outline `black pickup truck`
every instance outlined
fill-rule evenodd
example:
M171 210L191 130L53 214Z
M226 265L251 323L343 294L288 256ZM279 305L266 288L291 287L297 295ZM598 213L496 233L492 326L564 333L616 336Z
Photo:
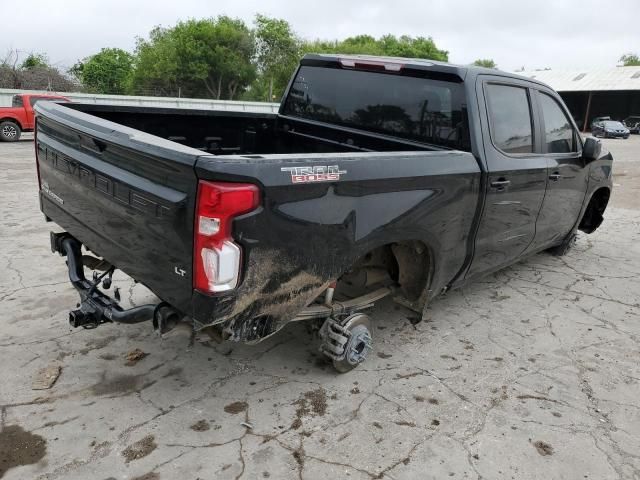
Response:
M412 59L332 55L306 55L299 64L277 114L97 105L38 103L35 141L42 212L66 231L51 234L51 249L67 258L70 279L82 298L78 309L69 312L70 324L90 328L106 322L134 323L151 320L160 333L187 319L217 338L256 343L293 321L312 320L319 328L322 350L342 372L362 362L373 346L369 319L362 311L387 294L422 315L428 302L443 292L546 249L562 254L574 241L577 229L590 234L600 225L611 193L612 158L594 138L582 139L560 96L542 82L499 71ZM107 292L116 267L145 285L159 297L158 303L125 309ZM84 267L94 269L93 278L85 278Z

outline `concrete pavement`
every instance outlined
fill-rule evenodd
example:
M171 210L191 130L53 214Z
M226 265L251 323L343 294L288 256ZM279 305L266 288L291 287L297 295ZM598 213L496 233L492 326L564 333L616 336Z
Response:
M0 478L7 479L312 479L316 478L589 479L640 478L640 207L638 203L640 136L627 140L605 141L616 155L617 189L601 229L591 236L581 235L571 253L562 259L542 253L432 303L429 321L412 325L409 312L387 300L371 311L376 326L374 352L365 364L347 375L338 375L318 354L315 342L303 324L294 324L260 345L214 344L200 337L191 345L189 331L179 329L160 341L147 324L131 326L107 325L96 330L70 330L66 316L78 297L68 282L63 259L50 253L48 233L54 224L46 224L39 212L32 143L0 144L0 305L3 311L0 329ZM120 273L116 280L126 305L142 303L152 295ZM60 367L60 376L49 390L32 390L33 378L46 367Z

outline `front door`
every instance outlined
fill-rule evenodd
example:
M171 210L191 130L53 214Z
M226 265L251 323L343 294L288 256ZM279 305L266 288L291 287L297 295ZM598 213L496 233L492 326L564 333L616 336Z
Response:
M512 79L481 76L478 85L478 97L485 106L483 113L481 104L481 118L488 174L485 203L475 243L474 257L466 278L482 275L511 263L524 253L536 236L536 220L544 199L547 182L547 158L540 153L539 127L535 114L537 107L528 83Z
M588 179L586 163L582 157L582 147L578 132L564 107L552 93L539 90L532 90L539 106L542 137L542 149L548 162L548 182L545 198L538 218L536 236L530 247L532 251L561 242L572 230L577 222L584 200Z

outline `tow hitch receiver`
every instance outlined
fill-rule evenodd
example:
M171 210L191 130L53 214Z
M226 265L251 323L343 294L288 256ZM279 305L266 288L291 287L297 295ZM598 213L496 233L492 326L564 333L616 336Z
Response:
M158 305L154 304L148 304L123 310L119 303L104 293L98 288L101 282L106 287L110 286L112 273L116 268L110 265L102 275L95 275L92 283L84 277L83 260L80 242L67 232L61 233L50 232L52 252L67 257L67 263L69 278L72 284L80 296L80 302L77 309L69 312L69 322L72 327L95 328L103 323L112 322L130 324L144 322L153 318Z

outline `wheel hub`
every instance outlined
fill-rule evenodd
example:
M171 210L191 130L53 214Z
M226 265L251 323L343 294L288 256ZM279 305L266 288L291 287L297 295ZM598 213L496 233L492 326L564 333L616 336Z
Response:
M372 348L372 337L369 317L361 312L349 316L340 321L329 317L324 323L320 331L322 342L320 349L323 354L332 360L335 368L340 372L346 372L353 369L365 360Z
M17 135L17 131L16 128L9 125L5 125L2 129L2 132L5 137L9 138L13 138Z
M366 358L368 354L372 349L372 338L367 327L363 325L358 325L351 331L351 335L345 347L345 359L352 365L357 365L363 362Z

